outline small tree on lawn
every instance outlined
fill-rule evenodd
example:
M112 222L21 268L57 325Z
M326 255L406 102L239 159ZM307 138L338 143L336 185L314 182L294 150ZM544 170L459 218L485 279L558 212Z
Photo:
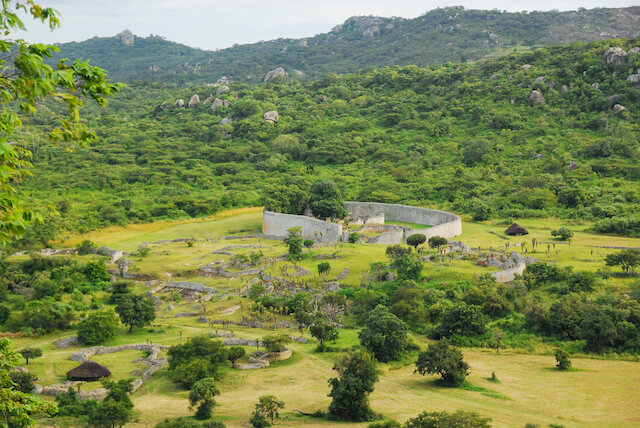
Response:
M556 366L559 370L565 370L571 367L571 362L569 358L569 354L565 351L561 349L557 349L555 352L555 358L557 363Z
M565 241L573 237L574 233L568 228L566 227L562 227L557 230L555 230L551 231L551 235L555 237L558 237L560 240Z
M505 333L501 330L497 328L492 330L492 335L488 342L488 345L492 348L496 350L496 354L499 354L499 351L502 345L502 341L503 341L505 337Z
M262 339L263 347L270 353L281 352L285 350L287 344L291 342L291 340L288 335L282 334L284 335L275 335L267 336Z
M329 262L322 262L317 265L317 267L318 273L321 278L323 278L330 273L331 269L331 266Z
M202 420L211 418L212 410L215 404L214 397L220 393L219 389L216 386L213 378L209 377L200 380L193 384L189 394L190 409L198 405L196 413L196 418Z
M338 373L338 377L329 379L331 390L329 396L333 398L329 408L329 417L336 420L365 421L372 419L373 413L369 406L368 395L374 391L375 384L378 380L378 373L375 360L368 352L356 351L347 355L335 364L333 368Z
M240 346L233 346L228 349L228 353L227 357L233 366L237 360L245 356L246 352L244 348Z
M420 353L416 362L416 370L413 372L417 372L422 375L429 374L440 374L442 379L443 383L450 385L458 385L463 383L468 373L469 366L463 359L462 353L456 348L450 345L448 339L444 338L435 343L430 345L426 351Z
M310 327L310 332L312 336L317 339L320 343L319 350L323 350L325 341L333 339L337 337L338 333L334 326L330 325L321 319L317 319Z
M385 253L387 257L393 261L403 256L411 254L412 249L399 244L393 244L395 245L390 245L386 247Z
M287 230L289 235L284 241L288 248L288 253L291 260L300 260L302 253L302 248L305 240L301 237L302 229L301 227L292 227Z
M18 351L25 359L26 361L27 366L29 364L29 360L32 359L36 358L41 357L43 353L41 349L39 348L34 348L28 347Z
M434 236L430 238L429 237L428 243L431 248L438 249L442 246L447 244L449 242L446 238L438 236Z
M630 269L632 269L640 264L640 250L636 249L627 249L614 253L608 254L605 259L606 265L609 266L620 266L625 273L629 273Z
M426 242L426 236L423 234L421 234L417 233L419 234L414 234L409 236L406 241L407 245L413 246L416 250L418 246Z
M304 239L303 244L307 249L311 249L312 248L314 244L314 240L310 239Z
M124 295L120 300L116 307L116 311L120 317L122 323L129 326L129 333L132 333L134 327L142 327L150 324L155 318L155 305L153 299L147 296L135 295L128 296Z
M279 401L274 395L268 395L259 397L259 401L256 405L256 412L261 412L272 421L270 422L273 423L276 418L279 418L279 409L284 408L285 404L283 401Z

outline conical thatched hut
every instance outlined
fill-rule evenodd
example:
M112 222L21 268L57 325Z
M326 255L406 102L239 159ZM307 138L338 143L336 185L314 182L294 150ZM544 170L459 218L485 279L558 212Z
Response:
M513 236L518 236L525 235L529 233L525 228L516 223L513 223L507 230L506 228L505 234Z
M105 367L95 362L91 361L86 361L79 366L67 372L67 376L68 380L73 381L96 381L102 378L110 376L111 372Z

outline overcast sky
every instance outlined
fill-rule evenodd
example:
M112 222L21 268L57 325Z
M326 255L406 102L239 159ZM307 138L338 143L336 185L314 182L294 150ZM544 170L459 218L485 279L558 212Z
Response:
M61 27L51 32L45 26L33 21L27 23L28 32L19 35L27 40L51 43L85 40L95 36L112 36L128 27L135 35L146 36L154 34L163 36L170 40L205 49L226 48L236 43L243 44L282 37L289 38L300 38L326 32L350 16L359 15L397 16L411 18L435 8L456 5L477 9L496 9L513 11L532 10L572 10L582 7L624 7L640 4L638 0L422 0L251 0L36 0L38 4L56 9L61 15Z

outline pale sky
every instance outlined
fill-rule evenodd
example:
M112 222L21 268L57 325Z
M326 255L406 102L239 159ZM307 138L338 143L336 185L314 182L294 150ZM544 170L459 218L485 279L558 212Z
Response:
M56 9L61 15L61 27L51 32L45 26L33 21L27 22L28 33L19 33L20 37L33 41L51 43L86 40L95 36L112 36L127 28L140 37L155 34L194 47L209 49L225 48L237 43L242 44L278 38L300 38L326 32L349 17L356 15L398 16L408 18L416 17L431 9L461 4L468 9L495 9L512 11L533 10L574 10L581 7L590 9L597 7L624 7L640 5L640 0L459 0L274 0L35 0L38 4Z

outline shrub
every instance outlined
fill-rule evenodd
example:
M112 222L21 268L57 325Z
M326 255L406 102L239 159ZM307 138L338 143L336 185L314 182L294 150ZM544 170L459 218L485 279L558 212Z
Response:
M113 311L107 311L103 312L97 312L90 314L88 318L78 324L77 334L80 341L88 345L94 345L102 343L113 337L117 334L119 321Z
M349 234L348 241L349 243L354 244L358 242L360 238L360 235L356 232L352 232Z
M405 255L395 259L392 266L396 269L399 278L403 280L412 280L416 281L420 280L422 273L423 267L423 263L414 256L412 255Z
M569 358L569 354L565 351L561 349L557 349L555 352L555 356L556 362L557 362L556 367L561 370L565 370L571 367L571 362Z
M450 338L454 335L469 336L479 336L485 333L486 329L486 319L478 306L460 303L447 309L442 316L442 322L436 329L436 335L441 338L443 337Z
M482 428L490 428L490 418L486 418L472 412L458 411L453 413L445 412L425 412L414 418L408 420L403 427L407 428Z
M367 421L372 419L373 413L369 406L368 395L374 391L375 384L378 380L378 374L375 361L371 355L366 352L356 351L349 354L334 364L333 369L338 373L338 377L329 379L329 384L331 388L329 395L332 399L329 409L329 417L334 420Z
M407 328L403 321L390 312L385 306L379 305L368 314L364 327L358 334L361 345L374 355L379 360L385 362L398 359L412 346L407 334Z
M557 237L561 240L565 241L573 237L574 234L569 228L565 227L561 227L560 229L551 231L551 235L555 237Z
M312 248L314 244L314 241L311 239L304 239L303 243L304 247L306 247L308 249Z
M76 249L79 255L94 254L96 253L96 247L94 243L89 240L85 240L80 243Z
M92 283L105 282L109 280L110 276L107 271L104 262L100 261L89 261L85 266L84 272L86 277Z
M390 245L386 247L385 253L388 258L392 260L395 260L403 256L411 254L412 248L399 244L393 244L395 245Z
M30 393L34 390L35 386L35 382L38 378L34 375L28 371L24 370L16 370L10 372L10 377L11 381L15 383L14 389L21 392L26 393Z

